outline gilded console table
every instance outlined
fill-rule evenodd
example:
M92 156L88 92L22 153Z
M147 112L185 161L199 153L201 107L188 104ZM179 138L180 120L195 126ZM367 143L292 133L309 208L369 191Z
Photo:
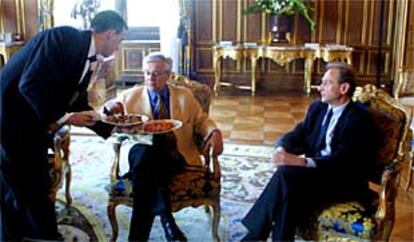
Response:
M314 59L320 58L327 62L335 60L345 61L349 64L352 64L352 53L353 49L349 47L337 45L321 46L302 46L298 45L292 46L245 46L238 44L240 45L228 45L224 46L218 45L214 46L213 51L213 66L215 73L215 83L214 90L217 96L222 85L221 78L221 60L228 58L238 61L245 59L250 59L252 71L251 78L251 86L249 87L254 97L256 90L256 74L257 60L261 58L270 59L279 65L285 65L296 59L305 59L304 78L304 90L306 94L310 94L312 88L316 88L319 86L312 86L311 82Z
M4 42L0 42L0 55L4 56L3 57L4 64L6 64L12 55L20 49L24 43L23 41L17 41L16 42L6 43Z

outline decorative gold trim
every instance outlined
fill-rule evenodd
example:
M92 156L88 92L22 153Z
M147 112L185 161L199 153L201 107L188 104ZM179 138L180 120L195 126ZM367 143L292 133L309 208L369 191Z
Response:
M217 11L217 1L219 0L212 0L212 31L213 31L212 35L212 39L214 43L217 43Z
M342 34L343 16L343 8L342 1L338 1L338 7L337 5L338 13L337 25L336 32L336 44L341 44L342 38L341 40Z
M395 82L394 87L396 87L397 83L402 82L401 77L396 70L398 70L401 72L404 67L404 61L406 42L407 35L406 34L407 29L408 13L408 0L402 0L397 2L397 12L400 12L395 16L398 16L396 22L400 24L397 25L396 35L393 48L395 55L394 78Z
M315 42L321 43L322 41L323 25L323 20L325 16L325 5L324 1L321 1L321 6L319 22L318 27L319 25L319 33L318 40Z
M249 18L245 15L243 16L242 14L243 30L243 35L242 40L243 42L247 42L247 18ZM244 62L243 65L243 71L245 72L249 71L247 69L247 62ZM243 1L243 9L246 9L247 7L247 2L249 1ZM240 12L242 11L241 9Z
M266 21L266 15L267 14L263 13L261 15L261 43L259 44L268 44L267 41L268 37L267 39L268 32L266 26L267 28Z
M314 11L312 12L313 16L314 20L315 18L315 23L319 22L318 21L318 19L316 19L316 14L318 11L319 1L314 1ZM319 29L318 25L316 25L314 31L311 31L311 43L315 43L316 41L316 30Z
M1 15L0 20L0 32L3 33L5 32L4 23L4 18L3 20L4 14L4 0L0 0L0 17Z
M237 0L236 15L237 22L236 23L236 40L238 44L241 42L241 0ZM237 61L236 66L237 71L240 71L241 69L241 61Z
M345 4L345 18L344 33L345 33L343 38L344 44L347 44L348 38L347 39L348 35L349 25L348 26L349 20L349 1L346 1Z
M362 31L362 40L361 38L362 45L365 45L367 42L366 37L367 39L367 35L368 15L368 2L366 1L364 1L363 8L364 8L363 13Z
M298 16L296 13L294 16L294 26L293 28L294 32L292 33L289 32L285 34L287 35L286 38L288 39L288 43L295 45L297 44L297 34L299 30L298 23ZM293 34L293 38L292 40L292 36Z
M236 26L236 38L237 42L240 42L241 40L241 0L237 0L237 9L236 7L237 11L236 16L237 21Z
M21 0L22 17L21 21L22 25L22 32L20 34L20 39L23 40L27 38L26 19L26 13L25 0Z
M373 44L373 38L374 22L374 17L375 3L377 2L373 1L375 2L369 2L371 3L370 8L371 6L370 11L369 27L370 27L368 39L368 44L371 45Z
M243 21L242 19L243 23L243 37L242 41L246 42L247 38L247 16L245 15L242 17ZM247 7L247 1L243 1L243 9L246 9ZM242 11L241 9L240 11Z
M223 18L223 2L225 0L222 0L221 2L220 0L219 7L219 40L223 40L223 20L222 22Z
M15 15L16 25L16 33L19 34L21 33L21 21L20 17L21 15L20 0L16 0L14 1L15 5L15 11L16 17Z
M387 35L386 40L387 45L391 45L392 37L395 32L396 31L392 31L392 29L395 29L392 23L395 18L394 15L394 11L396 2L394 1L390 1L388 2L389 6L388 17L388 22L387 27L388 27L387 31Z

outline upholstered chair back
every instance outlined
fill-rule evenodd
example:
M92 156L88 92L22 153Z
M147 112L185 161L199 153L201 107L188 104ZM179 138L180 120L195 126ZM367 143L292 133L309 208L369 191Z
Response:
M212 93L211 88L210 88L206 85L199 82L190 80L188 77L181 75L173 73L170 82L171 83L175 85L182 86L186 87L192 90L194 96L197 100L205 113L209 114L212 95Z
M365 87L361 88L356 92L355 99L367 105L369 111L373 120L376 135L375 139L377 143L377 148L376 169L373 173L372 181L379 183L384 168L394 162L402 162L405 154L404 151L404 146L407 141L409 118L404 108L395 101L389 94L382 90L380 90L371 85L366 85Z

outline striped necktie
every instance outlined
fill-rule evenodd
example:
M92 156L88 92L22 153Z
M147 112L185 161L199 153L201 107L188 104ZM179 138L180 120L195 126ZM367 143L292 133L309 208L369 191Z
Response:
M320 154L320 151L324 149L326 146L326 136L329 125L333 114L332 107L328 112L326 116L325 122L323 123L319 133L318 140L318 151Z
M163 96L159 93L157 95L157 119L168 119L170 117L165 101Z

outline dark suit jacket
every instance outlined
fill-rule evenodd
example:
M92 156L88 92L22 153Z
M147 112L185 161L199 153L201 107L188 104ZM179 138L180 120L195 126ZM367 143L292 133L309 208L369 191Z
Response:
M318 156L317 141L323 119L328 107L327 104L317 101L310 106L304 120L286 134L277 142L276 146L282 146L289 152L297 154L303 154L307 157L313 158L318 169L329 178L339 182L343 181L345 185L357 185L362 183L366 184L369 169L372 168L374 157L374 145L371 118L368 112L362 104L351 102L347 105L339 119L334 130L331 145L331 154L327 156Z
M90 110L87 100L86 87L80 88L79 82L85 65L91 40L91 31L80 31L70 27L58 27L41 32L32 38L20 51L15 54L3 68L0 75L1 91L1 107L0 111L1 129L1 142L2 152L1 163L8 162L20 168L24 165L37 166L40 159L45 160L47 137L47 128L48 124L55 122L67 112L86 110ZM109 136L111 128L100 123L91 128L103 137ZM70 106L70 101L76 91L81 93L75 103Z

